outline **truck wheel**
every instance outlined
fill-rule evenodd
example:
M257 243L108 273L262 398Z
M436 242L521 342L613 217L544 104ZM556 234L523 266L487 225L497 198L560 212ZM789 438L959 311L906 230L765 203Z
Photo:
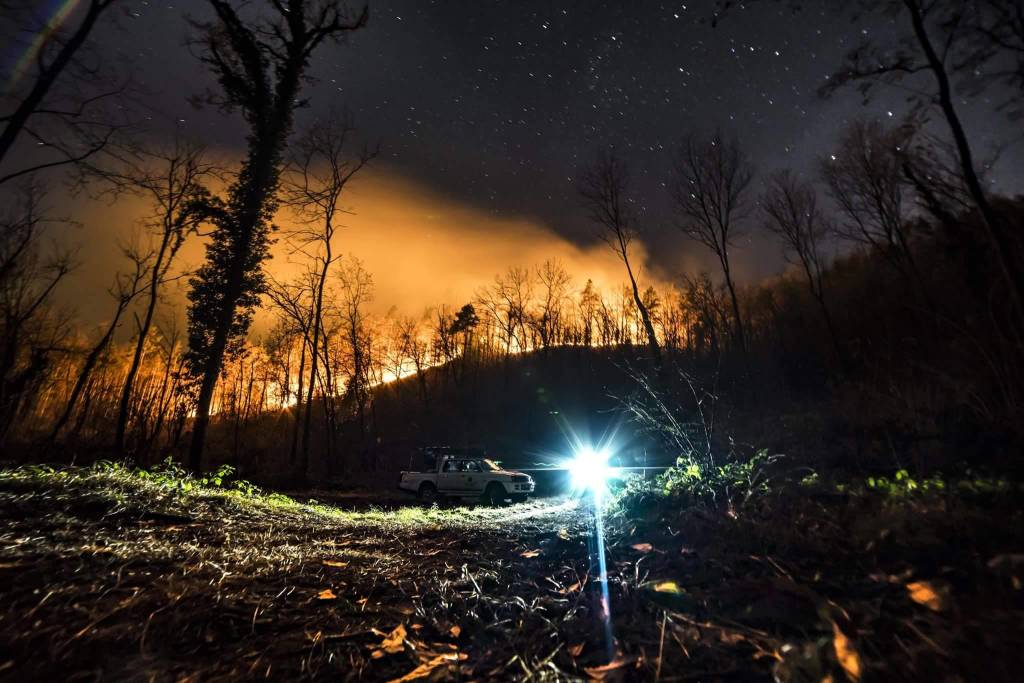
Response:
M427 505L434 505L438 500L438 493L436 487L432 484L428 482L421 485L418 494L421 501Z
M504 489L500 484L492 483L487 487L483 496L484 503L493 507L497 507L503 505L506 497L506 493Z

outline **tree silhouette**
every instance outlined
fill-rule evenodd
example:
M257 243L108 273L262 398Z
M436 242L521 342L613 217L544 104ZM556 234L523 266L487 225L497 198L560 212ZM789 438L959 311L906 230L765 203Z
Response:
M293 425L289 457L289 461L296 462L299 451L300 425L303 424L304 390L306 373L307 353L310 347L310 337L314 314L315 304L312 293L315 289L316 274L306 272L305 277L298 277L294 283L280 283L272 279L267 291L268 298L275 308L280 318L280 324L288 335L298 334L300 338L300 353L294 409L295 421ZM285 378L286 387L290 386L290 373ZM308 413L310 406L304 406Z
M630 261L630 246L637 233L636 217L629 196L629 173L624 163L610 152L601 153L593 166L584 173L580 192L589 210L592 221L600 227L599 237L613 250L625 266L630 283L633 301L640 316L645 332L648 345L656 364L660 364L660 346L649 312L643 302L637 282L637 277Z
M141 251L133 247L122 247L122 254L132 263L132 269L127 273L116 275L114 285L109 291L115 302L115 310L105 331L87 354L63 411L52 428L51 441L58 437L72 415L82 395L97 364L110 345L117 330L120 326L122 317L136 298L143 293L149 285L149 275L153 268L154 253Z
M1004 4L999 1L970 3L959 0L859 0L858 5L863 11L889 14L905 22L906 32L891 42L880 43L868 38L849 52L842 65L821 89L822 94L828 95L846 85L855 84L866 99L877 84L893 85L918 74L929 74L935 83L927 90L911 90L910 98L922 113L936 104L947 124L954 146L962 180L983 219L983 224L1009 292L1015 317L1019 318L1024 309L1024 264L1017 249L1012 228L996 210L987 196L975 163L973 151L956 104L953 78L958 68L971 64L974 58L988 64L999 55L1006 55L1009 60L1019 59L1024 52L1023 31L1020 27L1019 3L1004 10L1011 23L1004 26L999 20ZM987 42L988 54L973 54L972 45L976 46L979 27L982 35L1008 42ZM972 29L968 18L972 11L984 13L986 19ZM1002 80L1019 85L1014 79L1022 72L1018 66L1009 70ZM1000 25L999 34L991 33L994 25ZM986 6L993 8L992 13L981 9ZM963 59L965 53L974 57Z
M787 258L800 266L806 278L809 290L820 309L838 359L844 363L844 353L825 296L825 272L827 265L823 251L823 243L830 229L829 221L820 210L814 186L809 181L802 181L791 171L787 169L773 174L768 179L767 188L760 201L761 209L765 218L765 228L779 239L785 250Z
M228 110L239 109L250 128L247 153L223 207L213 219L214 228L206 252L206 262L190 281L188 368L198 381L197 407L189 459L191 469L200 471L214 390L226 356L239 350L266 282L262 265L268 257L272 220L277 208L283 149L292 127L293 117L311 55L324 41L335 40L365 25L369 14L366 8L354 16L341 1L316 3L305 0L275 1L268 3L273 19L246 23L232 4L223 0L209 0L217 20L197 25L203 60L219 81L221 92L206 99Z
M142 364L146 345L160 298L161 287L167 280L175 258L189 236L209 217L210 195L203 183L218 171L204 159L204 150L196 144L178 141L168 150L140 150L137 154L142 162L140 166L131 165L117 173L107 172L104 177L118 186L150 199L155 211L146 224L155 234L157 244L149 277L146 307L137 323L138 327L134 351L121 392L114 442L117 453L124 451L126 433L129 422L135 382Z
M1024 6L1017 0L974 0L966 5L962 15L952 15L956 23L946 22L944 30L962 32L962 39L957 41L957 52L951 65L959 76L967 76L965 85L970 94L977 95L993 84L1006 86L1000 94L1004 100L997 105L1016 121L1024 114L1022 103L1024 99Z
M747 348L746 336L730 262L730 250L741 235L745 196L753 175L753 170L735 139L724 138L720 133L716 133L709 139L703 141L691 135L681 147L675 161L674 176L669 187L679 222L679 228L686 237L708 248L718 258L730 297L734 319L734 329L739 348L744 352Z
M0 166L20 138L25 134L38 147L45 147L52 156L0 174L0 185L16 178L48 169L86 162L106 148L124 127L106 112L102 115L95 111L102 102L121 93L125 87L111 85L93 59L80 59L99 20L120 0L89 0L79 22L68 32L51 24L52 17L43 22L30 18L20 33L41 41L34 63L36 73L27 88L15 101L12 110L0 117ZM4 6L5 19L36 15L38 8L31 6L39 3L11 3L10 7ZM63 87L58 97L54 97L54 86L66 73L74 78L74 87ZM87 92L82 92L82 84L94 86ZM33 123L36 119L45 120L38 125Z
M354 404L358 421L360 442L364 438L366 429L365 409L370 398L369 385L369 378L371 359L371 334L368 325L366 307L374 298L374 285L372 276L357 257L351 256L341 262L338 272L338 280L341 286L339 299L340 309L341 335L347 344L350 353L346 393Z
M62 322L52 320L49 310L55 290L72 269L72 253L65 251L46 252L44 238L49 223L55 222L47 217L43 204L45 193L38 184L29 181L20 189L15 206L0 221L0 445L4 442L15 419L22 409L34 385L51 372L51 356L62 347L66 330Z
M562 317L564 303L567 297L571 281L569 274L561 262L556 259L549 259L536 268L536 275L541 288L541 295L537 312L534 317L534 325L540 337L540 345L545 348L558 343L563 324Z
M289 236L298 250L310 255L314 275L312 329L310 345L310 375L302 433L300 473L304 476L308 469L313 399L323 336L324 294L330 268L340 256L334 254L332 242L337 229L339 216L349 213L340 202L347 183L377 155L377 150L364 149L353 157L348 149L353 128L349 118L333 115L313 125L298 142L285 183L285 195L288 205L295 209L300 223Z

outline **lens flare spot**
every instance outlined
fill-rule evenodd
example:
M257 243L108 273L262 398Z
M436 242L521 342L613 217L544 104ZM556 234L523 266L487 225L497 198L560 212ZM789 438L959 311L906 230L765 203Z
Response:
M568 466L573 489L579 491L591 491L598 496L606 487L608 479L613 476L613 469L609 463L611 454L608 448L596 449L589 446L583 446L578 450Z

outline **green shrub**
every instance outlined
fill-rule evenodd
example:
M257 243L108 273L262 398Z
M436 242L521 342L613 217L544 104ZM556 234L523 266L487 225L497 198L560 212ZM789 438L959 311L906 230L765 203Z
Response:
M689 455L680 456L674 466L667 469L652 481L646 481L638 477L627 478L617 497L617 502L623 509L640 505L652 496L659 498L667 498L685 506L697 504L703 505L732 507L742 504L755 496L769 493L771 480L767 468L781 456L768 454L763 448L747 460L735 459L720 465L706 464Z

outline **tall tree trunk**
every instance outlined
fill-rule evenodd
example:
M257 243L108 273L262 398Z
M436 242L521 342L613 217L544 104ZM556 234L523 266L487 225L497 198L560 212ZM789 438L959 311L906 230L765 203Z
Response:
M159 297L159 287L163 263L172 236L165 230L153 268L150 280L150 295L146 310L138 331L138 336L131 363L122 388L119 404L115 435L114 450L119 455L123 454L125 438L129 416L131 399L135 381L140 368L143 357L145 344L151 327Z
M661 365L661 352L660 347L653 324L646 306L643 301L639 291L637 283L628 259L625 246L623 246L621 252L627 271L631 286L634 303L640 315L647 339L648 346L651 351L655 363L660 369Z
M303 400L307 338L304 333L301 342L300 362L298 370L298 385L296 393L295 420L293 427L290 451L290 461L294 463L298 452L300 429L302 422ZM308 405L305 410L309 410Z
M205 441L210 422L210 411L215 388L223 366L224 357L235 320L239 300L242 296L247 264L265 206L277 188L277 160L279 149L284 143L286 130L275 127L252 140L252 150L243 172L248 172L245 180L247 187L238 189L243 195L237 218L240 234L233 253L212 341L204 359L189 456L189 468L197 474L201 471Z
M735 331L741 352L746 355L747 345L744 327L735 287L731 274L730 265L724 248L720 255L723 272L729 293L735 321Z
M208 361L203 371L197 403L189 455L189 467L194 474L201 472L203 454L206 437L210 421L210 412L213 396L221 369L223 353L226 347L230 319L227 325L222 325L215 333L214 343L211 348L212 356ZM231 307L232 318L234 311Z
M989 202L975 169L969 141L953 102L952 87L942 59L937 53L925 26L923 14L918 0L904 0L904 4L909 11L915 36L937 81L939 90L939 104L952 134L965 184L980 213L994 248L996 259L1009 288L1015 314L1019 317L1024 299L1024 271L1019 264L1014 243L1003 222Z
M317 374L320 334L322 327L322 315L324 288L332 256L331 241L328 237L324 242L326 251L316 290L314 308L312 319L313 330L311 352L311 360L310 381L307 394L307 411L304 418L302 446L301 473L304 481L308 471L310 460L310 443L312 411L308 409L312 405ZM328 224L332 218L328 217ZM323 399L326 403L326 394Z

